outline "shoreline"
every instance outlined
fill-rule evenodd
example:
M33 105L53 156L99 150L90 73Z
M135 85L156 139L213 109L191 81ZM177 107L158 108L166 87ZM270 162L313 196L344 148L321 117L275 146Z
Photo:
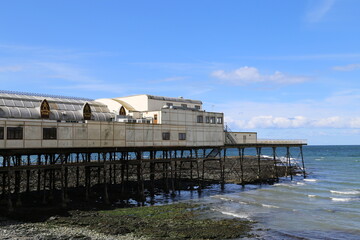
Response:
M184 203L183 202L157 206L149 206L99 211L70 211L68 216L52 216L46 222L26 223L0 218L0 239L81 239L86 240L90 239L99 240L107 239L114 240L131 240L164 239L170 240L183 239L191 239L195 240L208 239L230 239L255 236L251 232L253 228L253 221L227 217L214 219L210 218L211 210L202 204L192 203Z

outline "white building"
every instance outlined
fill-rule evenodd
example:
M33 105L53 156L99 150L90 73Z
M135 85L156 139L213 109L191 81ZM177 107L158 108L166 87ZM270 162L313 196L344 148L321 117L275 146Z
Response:
M108 147L135 147L170 146L212 147L225 145L225 138L223 113L215 112L208 112L203 110L201 101L181 98L173 98L148 95L139 95L109 99L102 99L94 100L30 94L2 92L0 96L0 148L4 149L45 148L85 148ZM256 133L248 133L249 139L256 140ZM242 135L235 138L244 140Z

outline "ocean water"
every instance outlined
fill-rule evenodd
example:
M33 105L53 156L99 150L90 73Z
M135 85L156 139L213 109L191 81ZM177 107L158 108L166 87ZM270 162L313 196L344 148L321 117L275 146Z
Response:
M255 220L257 229L265 229L255 232L263 239L360 239L360 146L304 146L305 165L308 175L305 179L301 176L296 176L292 181L288 178L284 178L280 182L273 185L248 185L244 188L237 185L227 185L225 191L222 193L201 198L201 200L217 213L227 216ZM295 151L292 156L297 159L299 153Z

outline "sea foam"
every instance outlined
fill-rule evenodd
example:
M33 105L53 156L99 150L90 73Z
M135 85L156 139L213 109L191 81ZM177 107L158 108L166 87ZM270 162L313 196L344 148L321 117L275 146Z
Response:
M304 179L304 181L309 182L317 182L317 179Z
M350 198L331 198L332 201L337 202L348 202L354 199Z
M354 190L342 191L330 190L330 192L334 194L345 195L356 195L360 194L360 191Z
M250 219L249 215L236 213L223 211L220 211L222 214L232 216L237 218L241 218Z

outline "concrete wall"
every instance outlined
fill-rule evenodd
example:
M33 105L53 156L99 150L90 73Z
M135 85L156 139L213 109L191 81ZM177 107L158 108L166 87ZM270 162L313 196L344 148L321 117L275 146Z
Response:
M227 132L233 137L236 142L236 143L240 144L247 143L256 143L257 141L257 133L255 132Z
M202 106L201 104L197 104L185 102L172 101L166 100L148 99L148 111L153 111L162 109L164 106L170 103L171 104L174 106L181 107L183 103L187 105L187 108L195 108L195 105L199 106L201 110Z
M163 108L163 107L169 103L175 106L181 107L182 104L186 104L188 108L195 108L195 105L199 106L201 110L202 108L202 104L189 103L185 101L183 102L167 100L152 99L148 99L148 95L137 95L133 96L117 98L115 98L127 103L133 107L136 111L158 111ZM100 99L96 101L98 101L102 102L106 104L103 100L104 99Z
M223 113L213 112L197 111L177 109L162 109L161 112L161 118L160 120L161 124L168 124L192 126L203 126L220 127L223 131ZM203 121L202 123L198 123L197 119L199 115L203 117ZM212 119L210 118L215 118L215 122L206 122L206 118ZM220 117L221 119L221 124L217 121Z
M186 123L181 125L171 124L143 124L111 122L104 122L88 121L85 123L73 123L59 122L48 120L11 120L7 119L0 120L0 127L4 127L4 139L0 139L0 149L33 148L75 148L98 147L115 147L146 146L220 146L224 145L224 139L223 124L217 124L193 123L195 115L189 113L189 115L180 119L177 113L173 110L168 112L170 118L179 123L182 122ZM7 127L23 127L23 139L15 140L7 139ZM43 139L43 127L53 127L57 128L57 139L47 140ZM169 131L170 135L170 140L163 140L162 134ZM186 140L179 140L179 133L186 133Z

